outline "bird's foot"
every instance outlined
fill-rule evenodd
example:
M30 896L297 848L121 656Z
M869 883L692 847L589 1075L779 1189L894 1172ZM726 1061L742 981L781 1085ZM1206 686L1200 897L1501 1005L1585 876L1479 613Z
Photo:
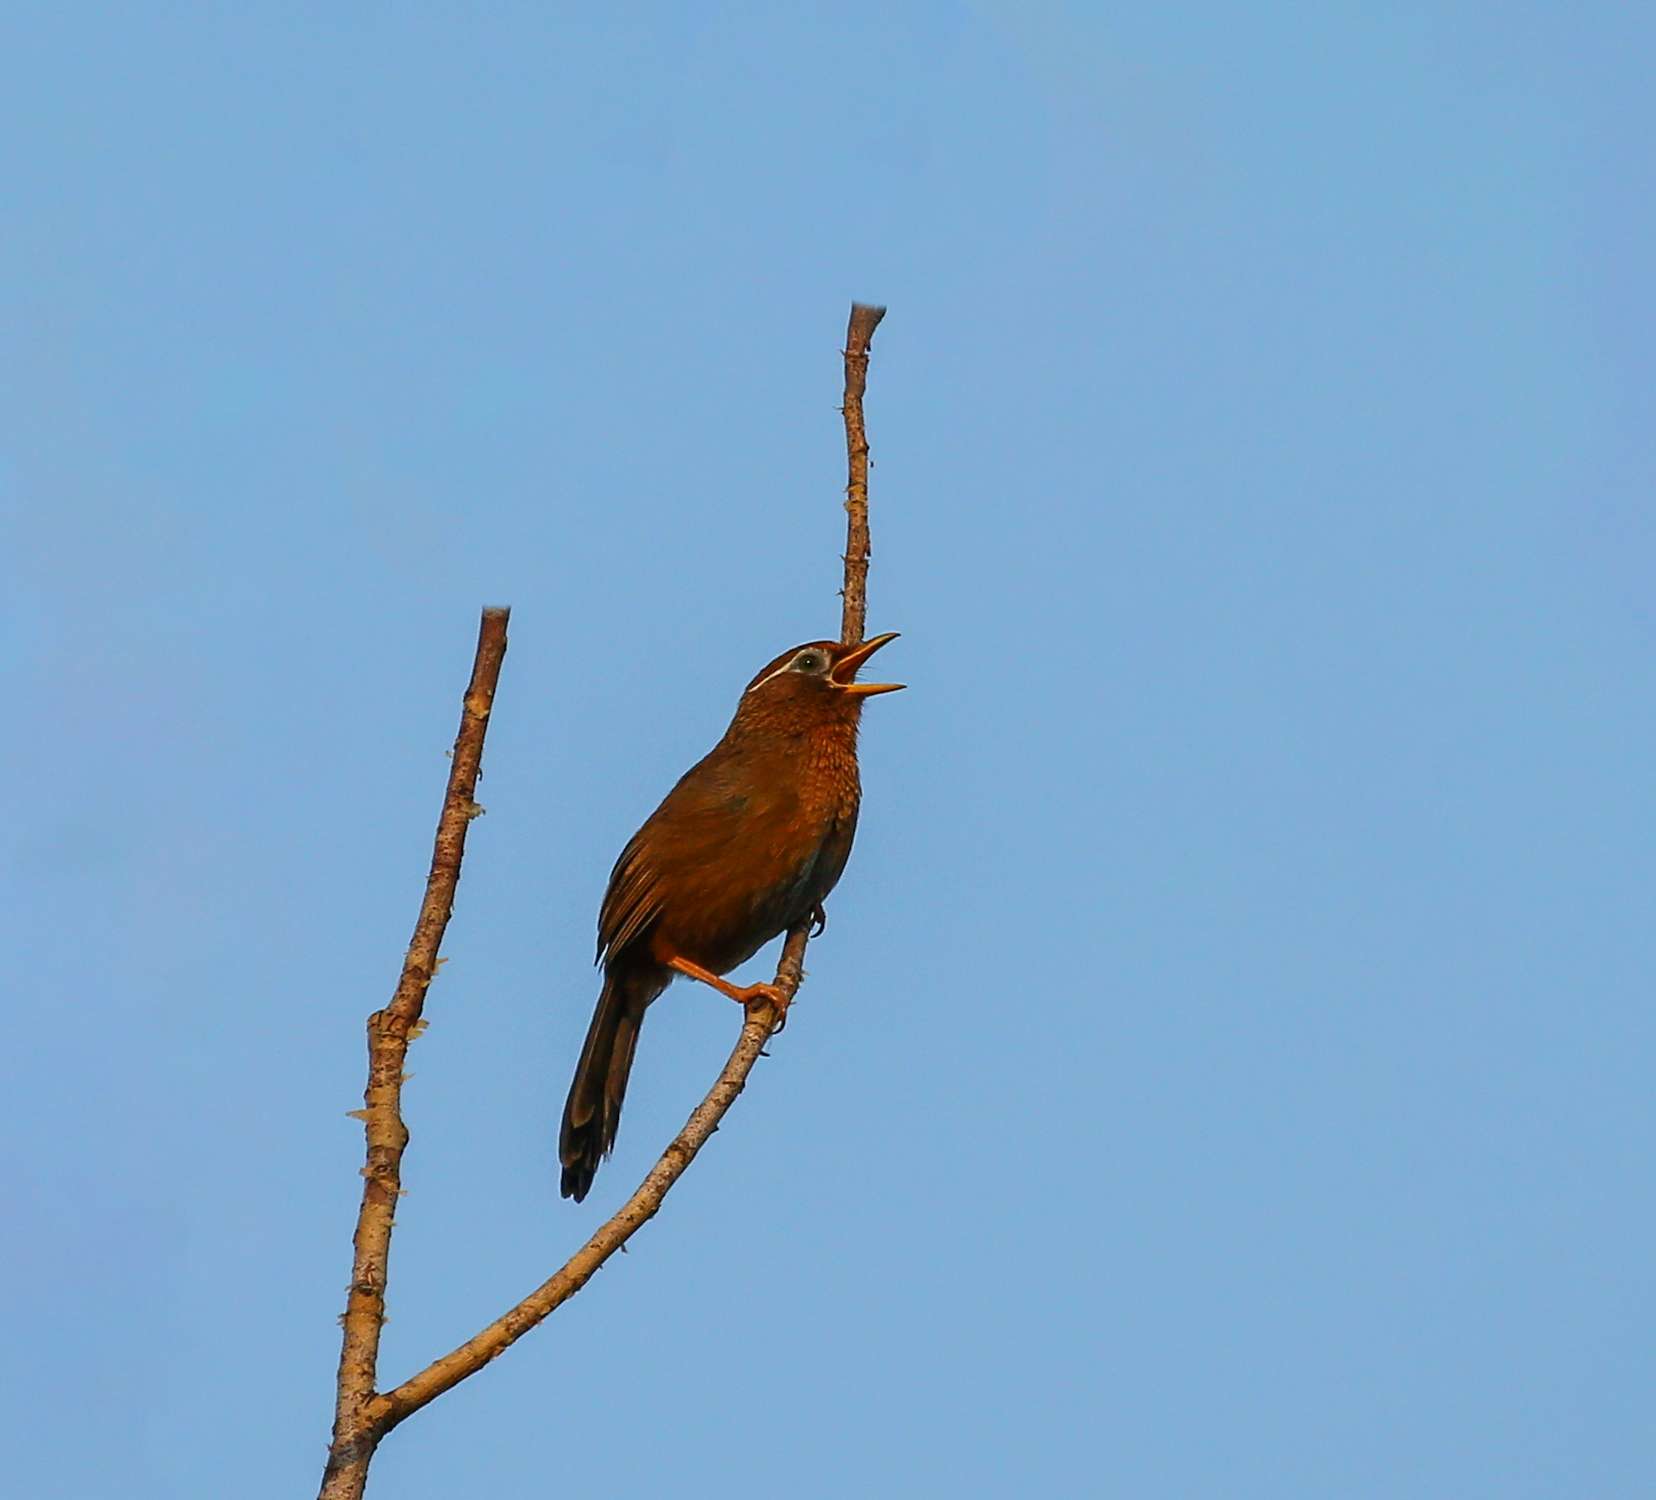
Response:
M757 983L734 990L732 997L748 1008L761 1001L767 1001L780 1009L785 1009L789 1002L783 990L777 985L770 983Z
M811 919L813 926L810 936L814 938L820 935L825 930L827 917L824 905L818 902L811 913Z
M768 1004L775 1011L775 1020L771 1030L772 1035L780 1034L785 1028L791 1002L787 993L778 985L766 982L740 987L730 986L727 991L732 999L743 1005L745 1011L750 1015L756 1005Z
M750 1011L756 1003L767 1002L775 1009L776 1017L771 1034L780 1034L785 1028L791 1004L790 998L781 987L770 983L762 983L745 987L742 998L745 1009Z

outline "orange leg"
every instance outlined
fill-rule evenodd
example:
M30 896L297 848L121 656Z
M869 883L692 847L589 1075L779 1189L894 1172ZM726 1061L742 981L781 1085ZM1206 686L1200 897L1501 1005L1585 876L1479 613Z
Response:
M675 956L666 960L668 966L681 974L709 985L721 993L745 1007L761 999L770 1001L785 1018L789 1001L781 989L771 983L758 983L743 987L734 985L708 970L681 956Z

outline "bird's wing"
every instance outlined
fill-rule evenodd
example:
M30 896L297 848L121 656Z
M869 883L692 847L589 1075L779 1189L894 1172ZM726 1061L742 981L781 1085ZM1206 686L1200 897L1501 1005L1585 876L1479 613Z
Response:
M792 862L765 878L765 861L787 853L773 846L787 844L786 829L799 812L799 798L791 776L754 777L744 762L719 757L717 750L688 770L625 848L615 866L599 913L598 957L613 960L619 950L644 937L671 900L677 915L689 895L704 909L711 903L715 920L721 907L750 882L767 891L801 880ZM754 877L752 882L716 878L736 860L738 874Z
M597 953L600 960L608 953L612 956L640 935L660 913L662 903L659 877L644 853L642 830L625 847L614 868L599 912Z

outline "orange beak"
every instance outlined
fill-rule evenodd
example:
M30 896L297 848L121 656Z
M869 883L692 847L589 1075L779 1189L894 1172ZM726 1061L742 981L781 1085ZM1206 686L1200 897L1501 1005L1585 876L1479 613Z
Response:
M850 694L861 697L901 690L906 685L895 683L864 683L851 680L864 663L879 649L898 637L898 632L887 632L864 642L839 658L829 674L829 680L837 687Z

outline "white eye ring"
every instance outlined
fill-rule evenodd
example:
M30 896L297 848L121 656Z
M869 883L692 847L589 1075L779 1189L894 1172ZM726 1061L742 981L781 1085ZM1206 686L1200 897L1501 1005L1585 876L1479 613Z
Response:
M825 664L820 654L813 651L802 652L795 660L794 665L798 670L809 672L818 672L822 670Z

